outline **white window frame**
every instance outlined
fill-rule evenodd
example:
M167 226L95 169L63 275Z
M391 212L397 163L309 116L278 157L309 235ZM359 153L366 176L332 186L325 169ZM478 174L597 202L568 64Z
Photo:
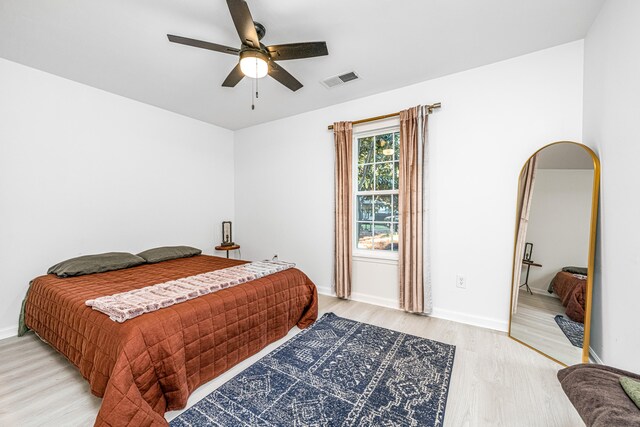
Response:
M352 256L355 258L376 258L374 259L398 261L398 251L387 251L372 249L364 249L358 248L358 219L356 210L357 204L357 197L360 195L395 195L397 198L399 194L399 189L392 190L374 191L358 192L358 139L387 133L400 132L399 124L390 125L366 129L353 133L352 150L352 181L353 189L352 208L353 216L352 220L353 232L353 239Z

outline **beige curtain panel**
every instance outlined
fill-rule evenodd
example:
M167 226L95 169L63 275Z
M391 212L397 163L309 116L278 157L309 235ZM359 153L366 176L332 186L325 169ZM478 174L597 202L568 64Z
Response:
M408 312L417 313L424 313L424 295L423 200L423 156L426 140L426 118L422 107L415 107L400 112L400 153L399 176L399 259L398 265L399 273L400 299L400 308Z
M521 279L523 254L526 241L526 236L535 180L537 161L537 154L532 156L525 166L520 176L517 206L517 230L514 254L512 302L512 313L516 315L519 292L519 287Z
M352 270L351 258L352 254L352 201L353 197L352 180L352 159L353 131L351 122L338 122L334 124L335 157L335 278L335 291L338 298L350 299Z
M432 314L431 260L430 239L431 235L430 230L430 208L431 204L430 195L430 170L429 163L430 159L428 147L429 140L428 137L428 122L430 111L426 106L422 106L421 123L422 163L423 181L422 179L423 206L423 214L422 218L423 226L423 263L424 303L423 312L426 314Z

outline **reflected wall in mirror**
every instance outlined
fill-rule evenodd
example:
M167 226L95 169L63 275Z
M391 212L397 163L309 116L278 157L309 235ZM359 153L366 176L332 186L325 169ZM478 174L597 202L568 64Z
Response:
M509 336L564 365L570 365L589 361L589 340L591 305L599 180L599 160L591 149L581 144L570 142L557 142L544 147L532 155L523 167L519 180L516 219L516 231L514 251Z

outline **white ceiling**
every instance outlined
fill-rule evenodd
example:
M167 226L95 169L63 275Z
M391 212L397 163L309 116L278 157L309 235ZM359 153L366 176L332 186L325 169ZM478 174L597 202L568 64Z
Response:
M255 111L251 110L251 81L246 78L234 89L219 86L237 61L233 56L171 43L165 38L168 33L239 47L239 41L224 0L55 0L0 0L0 57L181 114L234 130L457 72L583 38L604 0L341 0L306 1L296 0L247 0L254 19L265 25L267 33L262 42L270 44L326 40L330 56L279 63L306 85L294 94L271 78L260 79L260 98ZM322 86L319 80L353 70L363 79L331 90Z

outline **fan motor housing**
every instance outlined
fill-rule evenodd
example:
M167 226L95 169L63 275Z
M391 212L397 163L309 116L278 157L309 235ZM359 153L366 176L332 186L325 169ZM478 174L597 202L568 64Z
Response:
M243 48L240 53L240 59L251 57L254 57L259 58L268 63L270 58L268 54L268 51L260 49L247 48Z
M254 21L254 24L257 35L259 40L260 40L265 36L266 32L266 28L261 23Z

